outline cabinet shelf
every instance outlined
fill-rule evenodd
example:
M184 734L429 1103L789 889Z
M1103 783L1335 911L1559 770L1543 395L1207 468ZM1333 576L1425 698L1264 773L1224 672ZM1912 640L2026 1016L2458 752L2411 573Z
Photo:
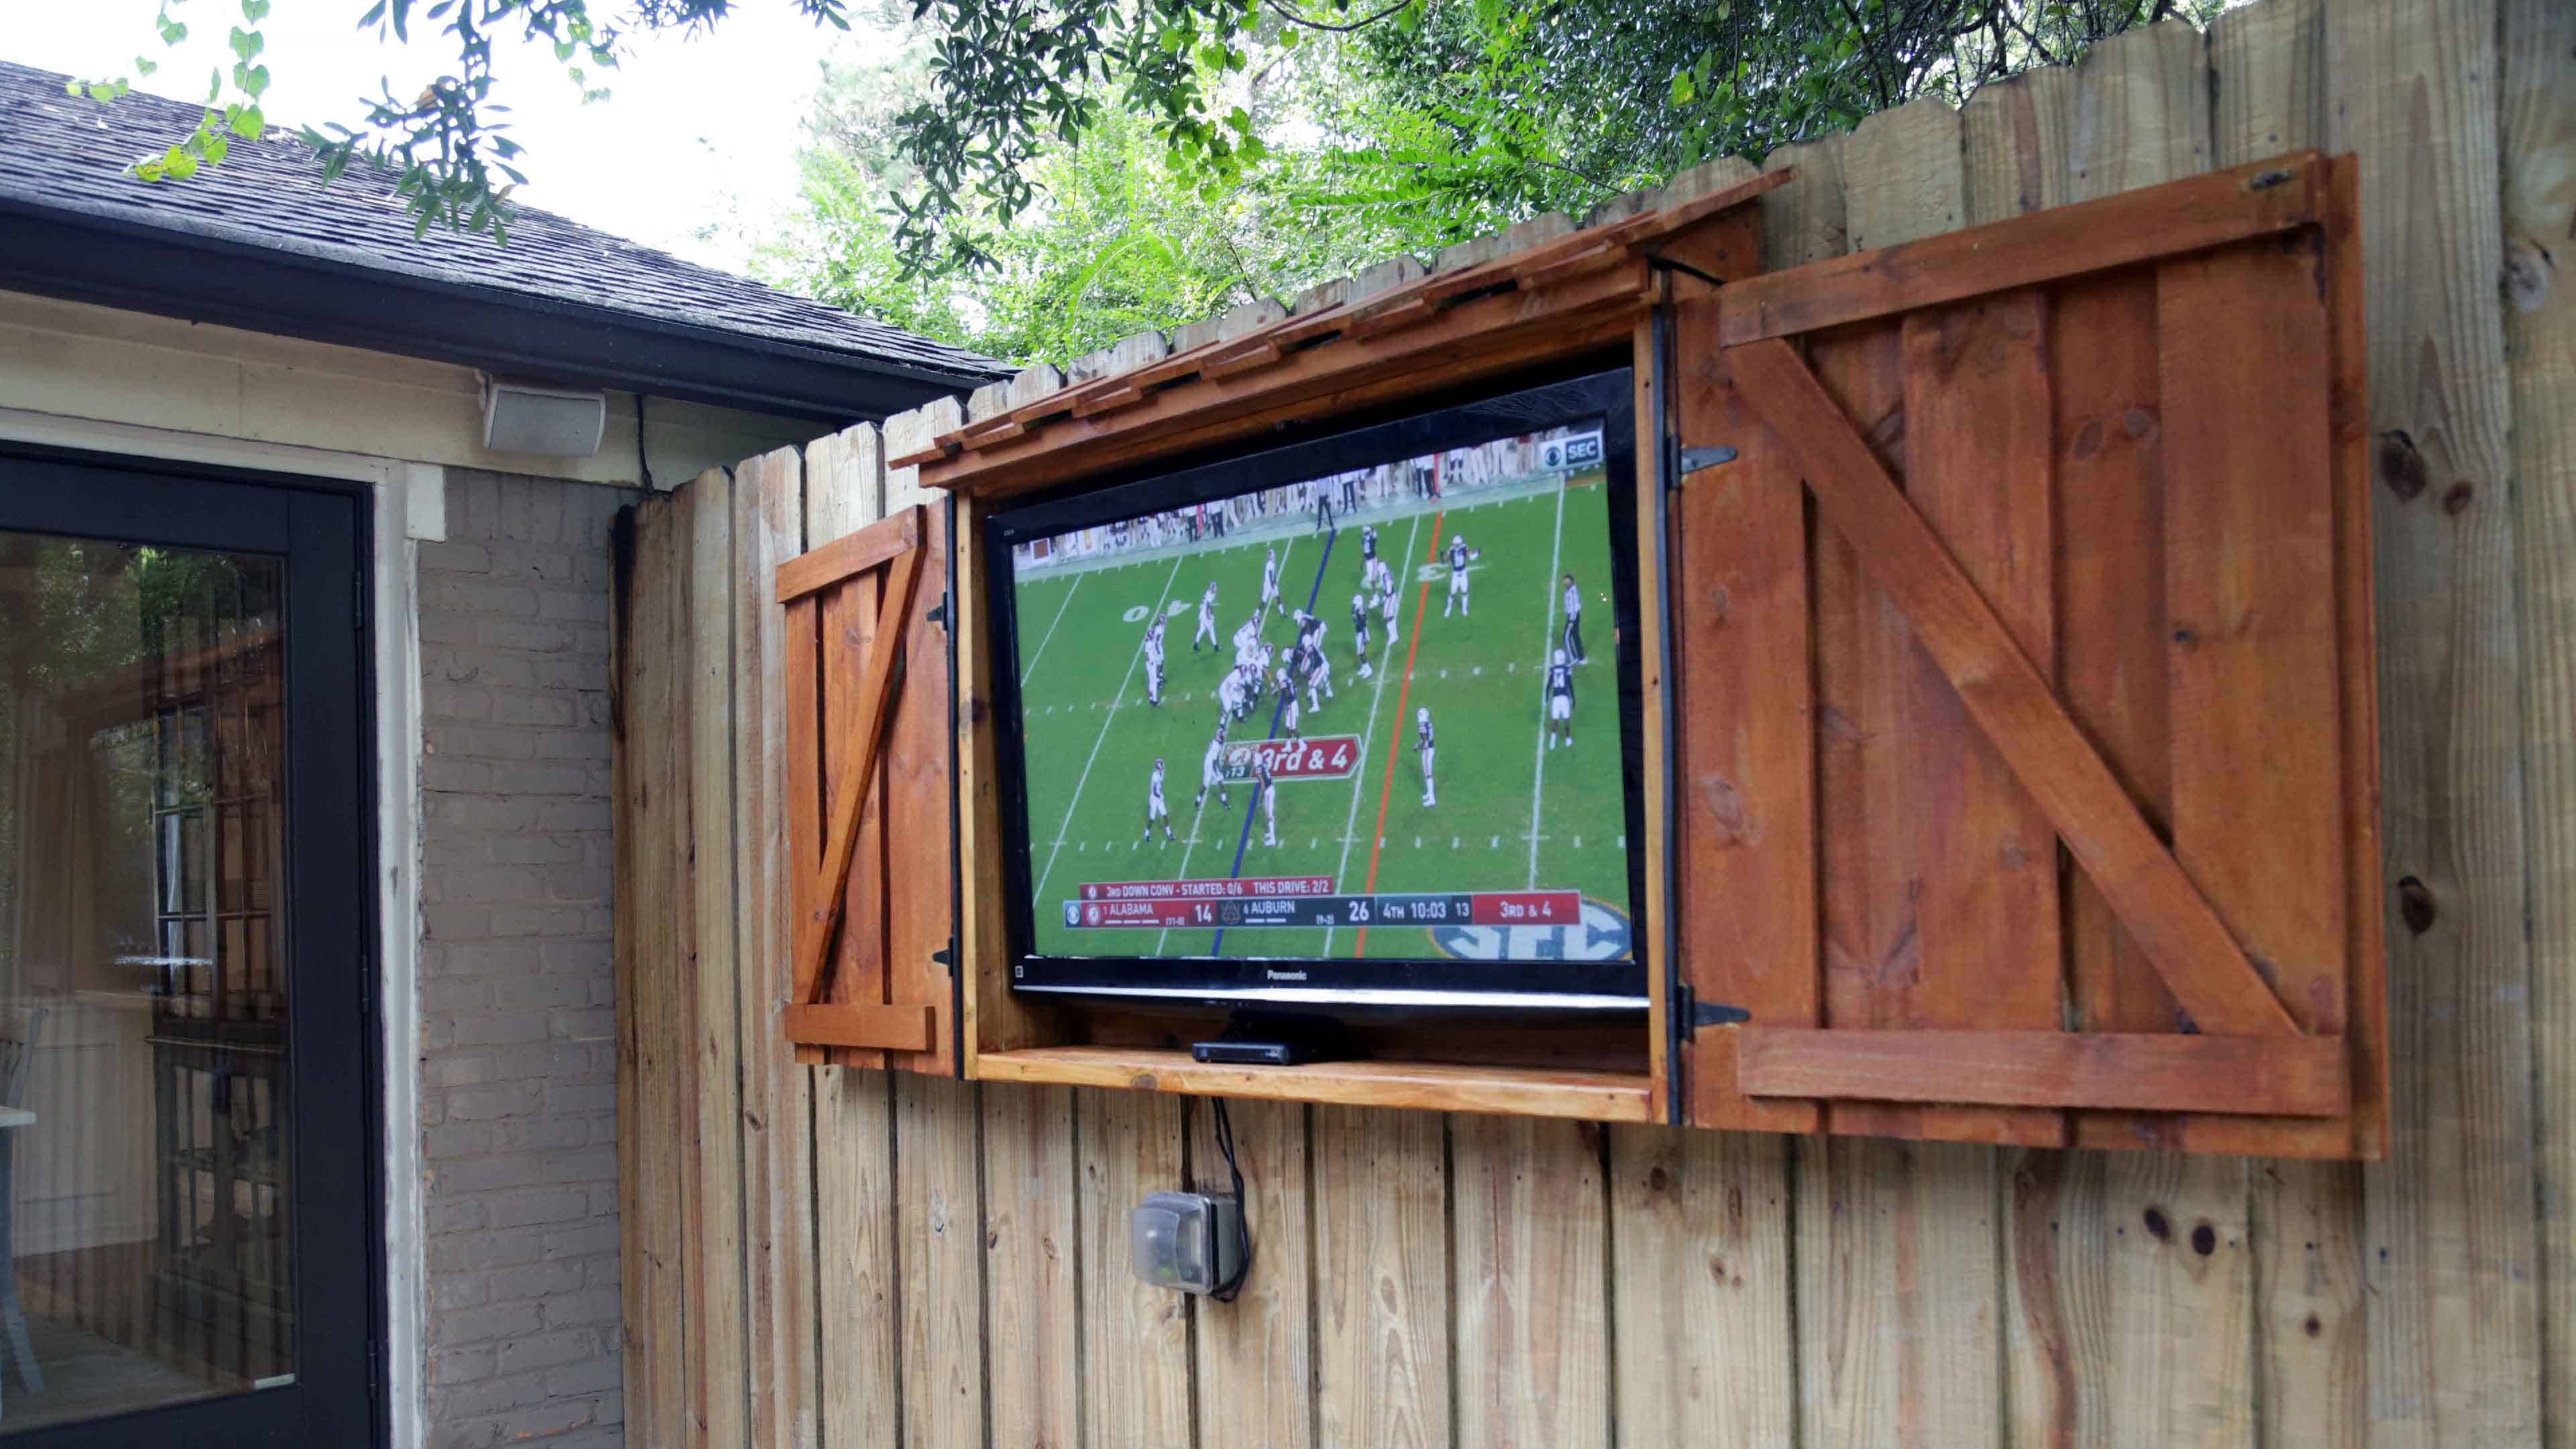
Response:
M1287 1067L1202 1064L1185 1052L1096 1046L1056 1046L978 1053L971 1075L982 1080L1162 1091L1181 1094L1450 1111L1498 1113L1617 1122L1657 1121L1652 1080L1644 1073L1506 1067L1374 1060L1323 1062Z

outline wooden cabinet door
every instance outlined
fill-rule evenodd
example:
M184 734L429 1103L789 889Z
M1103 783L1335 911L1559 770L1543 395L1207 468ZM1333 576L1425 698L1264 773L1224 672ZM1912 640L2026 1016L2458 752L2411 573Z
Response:
M794 921L792 993L784 1021L801 1061L950 1073L954 1071L953 828L945 510L916 504L780 566L775 591L786 613L787 775Z
M1675 510L1681 979L1699 1003L1742 1007L1750 1021L1683 1033L1686 1115L1702 1125L2052 1145L2078 1143L2344 1157L2384 1150L2385 1045L2359 279L2350 163L2303 154L1738 282L1677 310L1674 424L1683 447L1732 446L1737 460L1686 477Z

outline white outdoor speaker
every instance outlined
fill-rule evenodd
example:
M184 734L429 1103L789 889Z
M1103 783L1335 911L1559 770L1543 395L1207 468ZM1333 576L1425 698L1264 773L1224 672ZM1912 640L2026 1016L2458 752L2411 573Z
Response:
M492 451L562 457L585 457L597 454L605 427L605 393L488 379L484 388L484 445Z

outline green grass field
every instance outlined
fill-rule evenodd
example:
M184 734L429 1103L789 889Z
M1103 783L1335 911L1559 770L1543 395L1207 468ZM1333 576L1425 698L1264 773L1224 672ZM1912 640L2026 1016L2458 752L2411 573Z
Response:
M1628 910L1606 499L1595 474L1573 486L1378 520L1380 547L1399 579L1398 638L1373 617L1372 679L1358 679L1348 612L1363 569L1360 519L1327 536L1310 528L1199 552L1023 579L1016 588L1038 954L1299 958L1331 954L1421 958L1453 953L1420 927L1368 931L1268 928L1227 930L1073 930L1060 913L1084 882L1329 874L1341 893L1572 889L1626 917ZM1269 616L1265 636L1284 653L1296 634L1285 608L1306 606L1326 621L1336 697L1304 716L1302 736L1359 735L1362 761L1353 779L1279 782L1276 848L1267 846L1249 782L1194 809L1203 753L1220 715L1213 690L1232 662L1231 636L1257 601L1265 542L1280 547L1282 610ZM1584 590L1587 666L1577 671L1573 747L1543 751L1543 665L1562 634L1558 576L1571 571ZM1481 556L1471 567L1472 614L1445 618L1448 539L1461 531ZM1141 637L1156 609L1168 613L1165 702L1148 707ZM1427 705L1437 734L1438 805L1425 809L1412 720ZM1143 838L1149 777L1157 755L1167 762L1166 797L1178 839ZM1217 581L1219 646L1191 651L1197 601L1208 579ZM1272 735L1273 695L1229 733L1238 742Z

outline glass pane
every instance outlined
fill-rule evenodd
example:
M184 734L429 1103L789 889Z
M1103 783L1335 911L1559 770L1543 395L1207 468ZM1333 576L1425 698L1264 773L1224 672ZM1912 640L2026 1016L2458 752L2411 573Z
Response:
M0 1242L14 1271L0 1277L0 1434L292 1382L285 1059L287 1017L278 810L283 764L280 560L0 531Z

